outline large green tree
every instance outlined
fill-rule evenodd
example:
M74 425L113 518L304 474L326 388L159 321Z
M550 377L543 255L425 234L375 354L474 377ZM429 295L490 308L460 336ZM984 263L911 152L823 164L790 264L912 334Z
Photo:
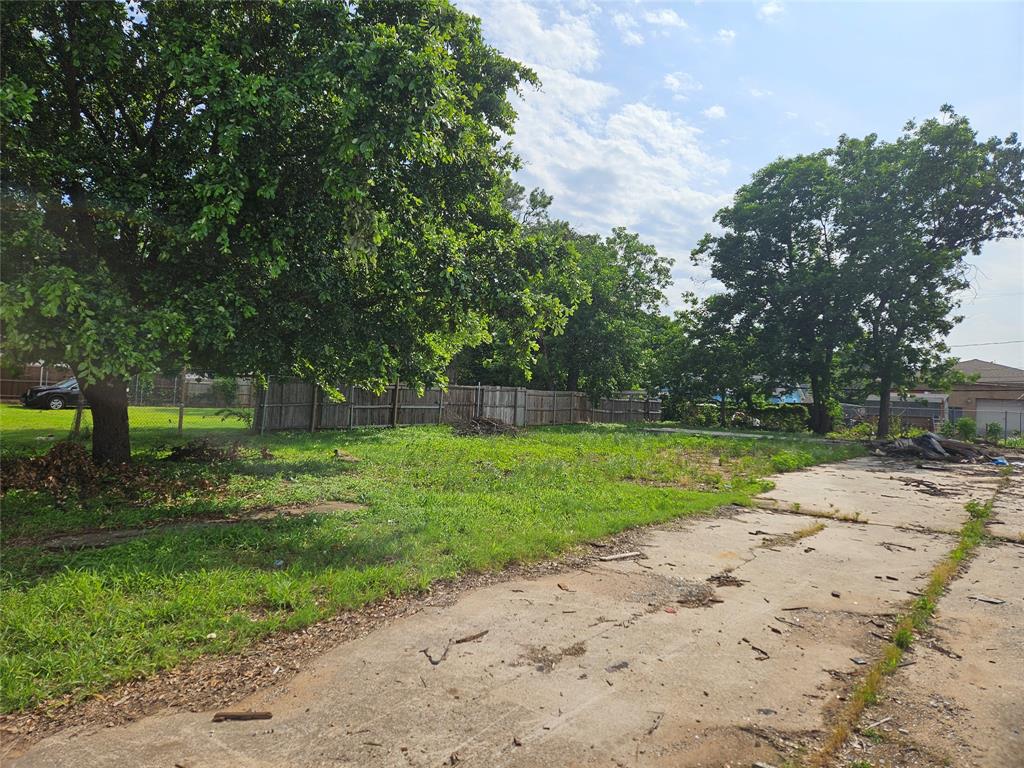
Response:
M841 277L856 300L855 313L859 328L847 362L858 377L869 381L880 398L879 437L888 436L890 392L943 377L953 364L943 339L961 318L953 314L959 304L957 292L969 286L967 254L977 254L985 241L1021 235L1024 218L1024 156L1016 135L979 141L967 118L945 105L938 116L918 124L911 122L894 142L881 141L874 134L861 139L842 137L832 155L840 191L838 208L842 247L848 255Z
M534 75L483 43L479 22L442 0L204 4L168 2L22 3L5 5L0 32L0 107L3 111L2 183L4 275L0 295L5 349L73 366L93 410L93 455L99 461L124 461L130 457L124 380L133 373L186 364L227 373L297 373L327 384L342 380L378 388L398 374L411 381L437 382L457 349L482 337L496 317L531 338L529 302L531 270L520 262L517 224L503 203L507 175L516 162L502 138L514 129L508 94Z
M1024 158L1016 135L979 141L968 120L946 105L938 118L908 124L896 141L842 137L835 149L770 163L737 192L733 204L715 215L724 232L706 236L694 252L695 260L710 262L712 273L726 287L722 305L759 342L770 378L809 381L814 398L811 427L822 433L831 427L828 409L838 370L844 369L853 380L866 381L882 400L877 434L887 435L890 391L941 376L949 366L943 339L956 322L957 291L967 286L965 258L990 240L1021 235L1024 218Z
M839 188L827 151L814 154L777 160L755 173L751 181L738 190L732 204L716 213L715 220L724 229L720 235L706 235L692 254L697 263L710 263L712 275L724 285L725 293L716 301L716 314L731 316L740 334L755 341L768 378L793 384L809 382L815 400L810 409L812 429L823 434L832 428L828 405L835 392L834 372L837 352L855 336L854 297L841 274L845 260L838 220Z
M670 280L670 259L658 255L654 246L643 242L638 235L618 226L608 238L595 235L574 235L573 242L579 254L581 271L590 293L569 318L561 334L542 339L541 354L536 371L536 378L550 388L585 391L594 399L643 384L653 360L653 343L665 290Z

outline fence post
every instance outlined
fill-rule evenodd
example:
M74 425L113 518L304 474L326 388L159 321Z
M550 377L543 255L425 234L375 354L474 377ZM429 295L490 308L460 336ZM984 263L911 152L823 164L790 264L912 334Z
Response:
M397 429L399 416L399 393L400 379L396 377L392 398L391 427Z
M442 422L443 413L444 395L444 388L438 387L439 396L438 400L437 423L439 426Z
M314 382L312 392L312 402L309 431L313 434L316 430L317 410L317 405L319 386Z
M349 389L348 408L348 429L352 429L354 426L354 416L355 412L354 407L354 392L355 388L354 385L350 385Z
M84 402L84 398L80 392L76 406L75 415L71 432L72 439L77 439L80 434L81 422Z
M263 404L261 409L260 428L260 434L263 435L266 429L267 416L268 412L269 394L271 385L271 376L268 374L265 385L263 396Z
M482 393L481 384L478 380L475 396L474 409L474 418L480 418L482 415Z
M187 394L188 381L187 378L187 368L183 368L182 373L181 396L178 415L178 425L177 430L179 434L182 434L183 430L184 411Z

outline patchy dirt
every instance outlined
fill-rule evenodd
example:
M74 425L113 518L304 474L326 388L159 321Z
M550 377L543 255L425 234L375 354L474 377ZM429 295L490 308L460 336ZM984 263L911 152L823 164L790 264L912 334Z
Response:
M112 691L105 699L66 708L52 720L5 719L23 737L32 726L51 734L10 765L255 766L305 765L466 766L702 766L780 764L816 744L892 630L893 619L920 590L929 571L956 543L943 529L965 520L963 491L941 496L907 492L929 504L929 516L908 520L906 510L877 504L878 495L907 488L894 477L913 470L906 465L861 460L796 474L820 472L821 508L840 500L854 514L874 517L870 523L814 520L794 512L730 510L722 517L693 519L636 531L554 561L436 586L428 595L395 600L289 635L275 635L240 657L211 659ZM993 562L1003 581L957 581L949 598L962 586L966 628L920 645L900 674L918 674L932 655L953 665L971 659L976 641L986 650L1002 680L980 676L970 695L935 683L948 728L970 744L965 710L992 721L991 734L1012 727L1008 695L1024 699L1006 678L1020 667L1020 623L1002 605L971 600L981 592L998 599L1020 584L1019 571ZM211 722L212 709L226 707L273 712L270 722ZM966 477L974 498L987 499L995 488L987 476ZM599 562L597 555L642 550L644 558ZM956 638L972 632L978 637L962 648ZM955 616L942 604L940 626ZM873 492L853 494L859 483ZM978 616L997 617L988 627ZM57 724L75 726L53 733Z

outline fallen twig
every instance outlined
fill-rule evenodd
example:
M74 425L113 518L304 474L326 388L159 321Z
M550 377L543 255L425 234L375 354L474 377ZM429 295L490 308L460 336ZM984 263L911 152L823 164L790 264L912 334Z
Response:
M215 713L212 719L213 722L232 721L265 720L272 718L272 713L268 711L220 711Z
M643 553L636 551L615 554L597 557L599 561L612 561L626 559L636 557L641 557Z
M480 639L488 634L490 631L486 629L479 632L454 640L454 644L461 644L471 642Z

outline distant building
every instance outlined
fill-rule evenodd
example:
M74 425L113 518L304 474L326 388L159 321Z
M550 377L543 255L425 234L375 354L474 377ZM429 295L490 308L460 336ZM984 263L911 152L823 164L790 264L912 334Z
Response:
M984 432L985 426L990 423L1000 424L1007 435L1024 431L1024 369L973 359L959 362L956 368L963 373L977 375L977 381L954 385L948 399L949 419L954 421L958 418L967 417L974 419L980 432Z

